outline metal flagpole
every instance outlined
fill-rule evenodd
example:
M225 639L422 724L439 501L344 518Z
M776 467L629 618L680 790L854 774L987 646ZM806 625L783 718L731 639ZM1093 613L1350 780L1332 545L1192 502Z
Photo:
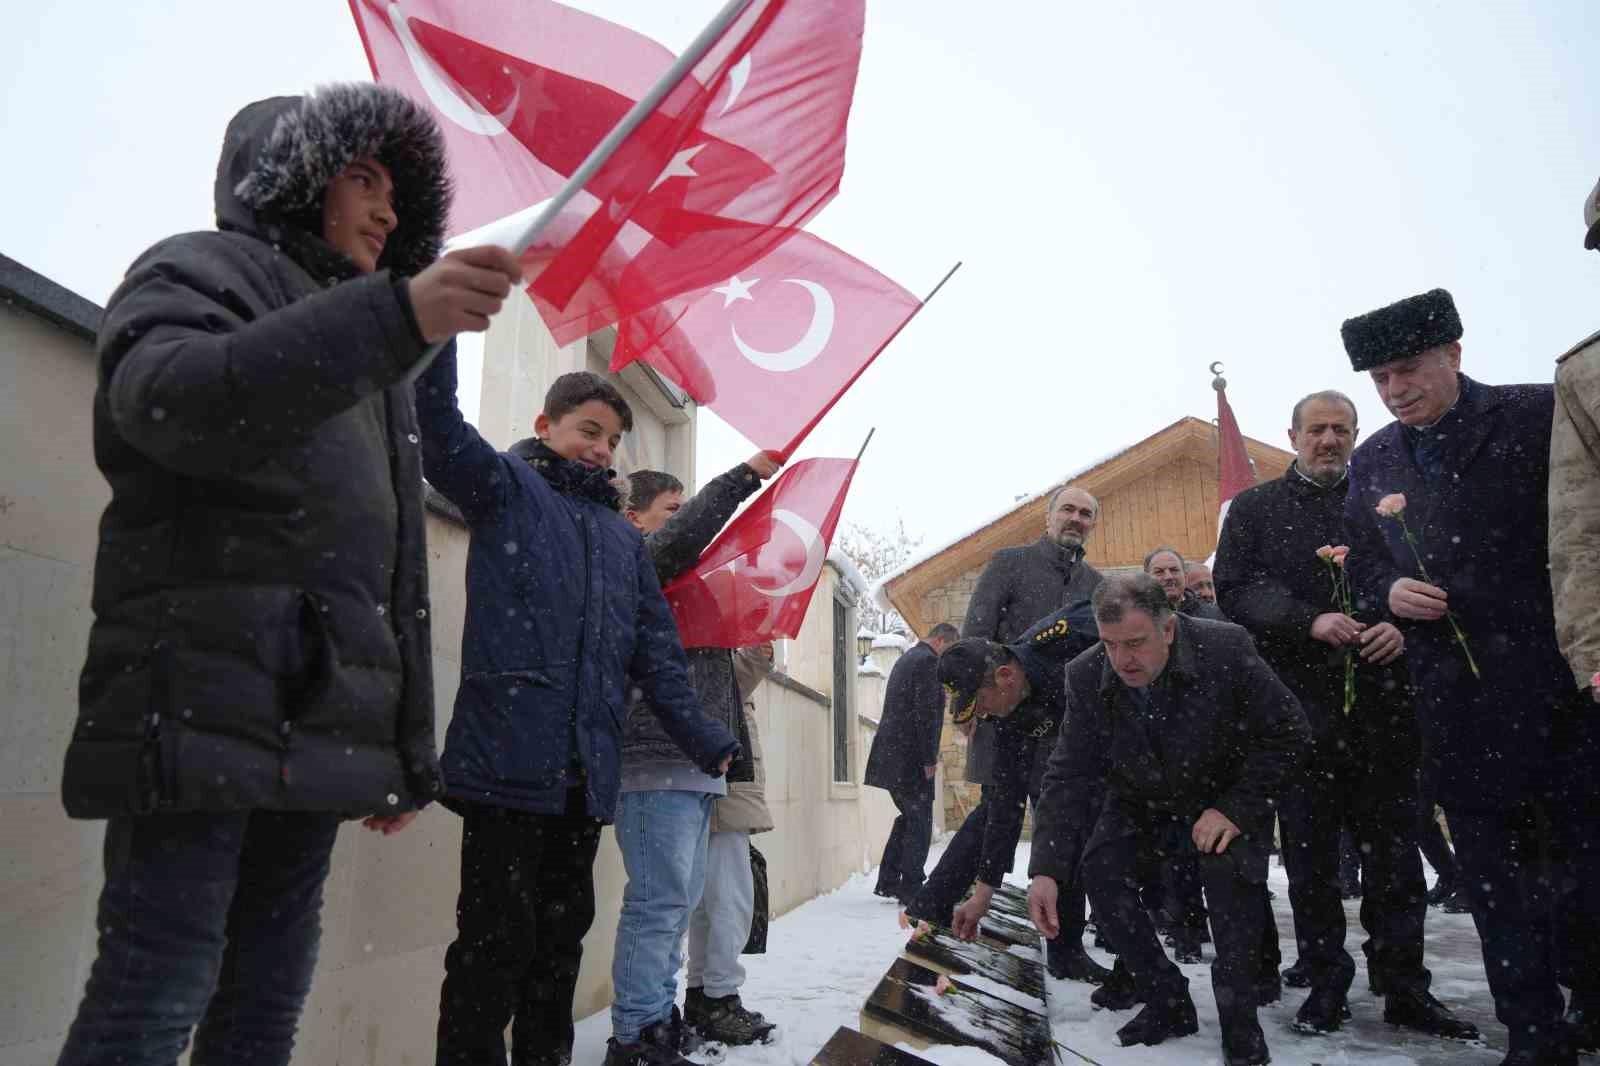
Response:
M562 188L529 223L508 250L520 257L544 229L610 159L622 142L640 126L648 116L684 79L734 21L738 19L754 0L727 0L723 7L654 85L623 117L601 142L595 146ZM407 374L404 381L411 382L423 374L448 341L430 347Z
M858 465L875 432L875 427L871 427L856 458L855 463Z

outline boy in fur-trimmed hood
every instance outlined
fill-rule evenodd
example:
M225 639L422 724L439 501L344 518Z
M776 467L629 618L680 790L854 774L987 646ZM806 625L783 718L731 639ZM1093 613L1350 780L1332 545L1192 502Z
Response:
M485 325L518 274L514 261L499 249L472 249L437 260L451 193L442 138L429 115L396 91L374 85L345 85L249 104L229 124L215 183L217 230L172 236L143 253L109 302L99 335L94 421L95 457L113 492L100 525L89 646L61 792L70 816L108 819L98 954L60 1062L175 1063L198 1024L193 1063L286 1063L317 953L322 885L340 820L357 817L384 834L398 831L443 790L435 749L419 435L407 374L431 344Z

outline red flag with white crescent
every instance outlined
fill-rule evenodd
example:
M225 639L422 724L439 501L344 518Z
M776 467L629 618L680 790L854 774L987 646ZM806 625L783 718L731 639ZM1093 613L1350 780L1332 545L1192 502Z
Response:
M1219 535L1232 498L1256 483L1256 476L1237 422L1227 399L1223 380L1219 377L1213 382L1217 393L1218 415L1218 488L1219 510L1218 530Z
M614 371L637 359L648 363L760 447L787 457L918 309L922 302L890 279L820 239L800 232L742 272L693 297L675 299L621 322L611 365Z
M836 194L843 168L845 131L860 55L865 0L753 0L685 79L623 144L523 258L531 297L559 343L567 343L668 298L724 279L786 239ZM458 190L450 232L468 241L509 244L618 121L672 64L671 53L631 30L546 0L491 5L460 0L350 0L376 78L403 90L433 111L444 128Z
M793 465L730 523L702 555L693 569L670 582L663 590L675 617L684 647L742 647L798 634L827 556L858 461L824 458L804 460Z

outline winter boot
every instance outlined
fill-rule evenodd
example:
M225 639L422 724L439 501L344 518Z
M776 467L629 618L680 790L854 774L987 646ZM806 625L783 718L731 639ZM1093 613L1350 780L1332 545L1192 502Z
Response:
M722 997L707 997L701 988L690 988L687 993L684 1011L685 1025L703 1040L736 1046L773 1043L777 1026L758 1012L745 1009L737 993Z
M1129 1009L1143 1001L1135 986L1131 976L1119 957L1105 981L1091 993L1091 1003L1094 1008L1118 1011Z
M1302 959L1282 971L1282 978L1285 986L1293 988L1309 988L1312 982L1308 961Z
M1118 1042L1125 1047L1139 1045L1155 1046L1168 1039L1191 1035L1199 1030L1196 1011L1185 980L1170 992L1164 992L1158 997L1159 1001L1149 1003L1130 1021L1117 1031Z
M1097 985L1104 983L1110 976L1111 971L1094 960L1080 944L1069 943L1057 946L1054 942L1047 942L1047 969L1050 975L1059 980L1079 981Z
M1425 990L1403 990L1389 993L1386 997L1384 1017L1385 1023L1445 1038L1471 1041L1480 1039L1480 1034L1475 1026L1458 1018L1444 1005Z
M604 1066L695 1066L692 1062L680 1053L680 1035L669 1018L642 1029L637 1042L629 1044L619 1043L614 1037L608 1040Z
M1247 1022L1236 1023L1223 1033L1224 1063L1228 1066L1266 1066L1271 1060L1266 1041L1258 1022L1253 1019Z
M1305 1034L1324 1034L1338 1031L1342 1026L1344 1020L1350 1016L1345 993L1330 987L1317 987L1312 990L1298 1012L1291 1026L1295 1031Z

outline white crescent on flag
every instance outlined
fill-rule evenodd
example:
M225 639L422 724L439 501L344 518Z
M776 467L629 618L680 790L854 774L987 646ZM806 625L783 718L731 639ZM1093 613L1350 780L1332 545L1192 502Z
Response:
M747 52L745 56L741 58L729 72L729 93L727 99L718 113L719 117L729 111L734 105L747 82L752 68L752 54Z
M773 353L755 348L743 340L735 326L730 326L731 338L745 359L764 370L783 373L797 370L811 363L824 351L831 337L835 322L835 305L831 293L822 285L806 279L785 278L786 283L800 286L807 290L813 300L813 313L807 329L796 343L790 347Z
M488 137L496 137L508 132L507 124L517 111L521 89L520 84L514 85L512 97L507 107L497 114L490 114L464 98L448 83L447 78L417 42L399 5L392 3L387 8L388 18L403 47L419 83L438 112L463 129Z
M756 592L775 598L788 596L813 586L820 575L825 557L820 531L805 518L790 510L778 508L772 512L774 520L786 526L800 538L806 549L805 563L797 577L775 588L770 589L752 585Z

